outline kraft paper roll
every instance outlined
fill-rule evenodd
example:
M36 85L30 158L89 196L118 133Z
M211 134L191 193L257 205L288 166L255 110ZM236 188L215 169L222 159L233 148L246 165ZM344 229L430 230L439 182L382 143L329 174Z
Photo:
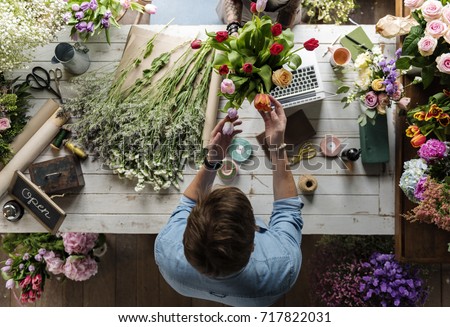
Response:
M302 193L311 193L315 191L317 189L318 185L316 178L311 175L303 175L301 176L300 177L298 183L299 188Z
M13 152L13 153L17 153L28 141L44 124L57 110L59 108L59 104L54 101L49 99L29 121L28 121L23 130L13 141L10 146Z
M216 124L218 108L219 98L217 94L220 87L222 77L214 71L212 73L209 90L207 102L207 106L205 114L205 122L202 134L203 145L204 149L208 144L210 137L210 135Z
M24 171L40 154L52 141L57 134L61 126L67 122L68 118L67 116L58 117L58 111L53 114L23 146L0 172L0 199L5 194L11 182L16 170Z

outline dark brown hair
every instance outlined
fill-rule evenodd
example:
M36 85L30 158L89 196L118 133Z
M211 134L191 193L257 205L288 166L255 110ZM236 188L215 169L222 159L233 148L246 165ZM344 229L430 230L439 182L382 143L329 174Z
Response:
M183 239L184 251L187 260L199 272L212 277L226 276L239 271L246 266L253 250L256 225L252 207L248 198L242 191L235 187L223 187L212 191L199 201L190 213Z

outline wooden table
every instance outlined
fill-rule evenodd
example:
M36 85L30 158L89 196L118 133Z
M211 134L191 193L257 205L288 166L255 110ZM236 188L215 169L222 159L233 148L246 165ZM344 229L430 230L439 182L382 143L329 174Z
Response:
M388 117L391 159L388 164L363 165L360 160L343 168L338 158L327 158L320 153L314 158L293 167L295 181L303 174L312 174L317 178L319 186L314 195L302 195L305 205L303 211L305 234L394 234L394 191L396 186L394 179L395 164L393 115L391 110ZM149 187L138 193L134 192L134 183L127 180L121 180L99 162L88 159L81 164L86 184L80 192L53 199L67 214L60 231L91 231L109 233L157 233L166 222L179 200L180 192L172 189L156 193ZM349 147L359 147L359 128L356 119L360 107L356 104L344 109L339 97L334 94L337 88L337 74L329 65L329 54L324 55L329 46L342 34L352 31L356 26L302 25L294 28L296 42L301 43L312 37L318 39L321 44L315 53L319 61L320 70L328 97L322 101L301 106L317 133L310 141L317 146L326 135L335 135ZM257 215L267 220L270 215L273 199L271 169L263 151L259 147L255 136L263 131L263 123L254 107L245 102L240 115L243 121L243 137L255 146L253 160L260 163L256 168L241 165L239 177L232 183L248 194ZM130 26L111 30L111 46L107 44L102 37L94 37L87 44L92 63L90 70L112 70L120 60ZM46 230L27 213L19 222L12 223L0 218L0 232L41 232ZM71 42L67 31L59 34L58 41L37 50L34 61L29 68L39 65L49 69L56 66L50 63L57 42ZM170 26L167 32L176 34L183 33L195 37L198 31L224 30L224 26ZM50 95L43 93L33 93L34 112L39 109ZM62 91L66 97L73 94L69 73L64 72ZM380 42L380 35L375 34L374 25L363 25L364 30L375 43ZM48 149L42 153L36 162L67 154L63 149L59 155ZM195 175L195 169L186 168L185 181L181 185L181 193ZM390 58L395 50L395 40L381 40L386 43L386 52ZM23 77L30 70L22 70L15 73ZM159 26L148 26L149 29L159 30ZM0 200L0 205L7 201L6 197ZM351 81L351 75L344 77ZM287 109L288 115L294 112Z

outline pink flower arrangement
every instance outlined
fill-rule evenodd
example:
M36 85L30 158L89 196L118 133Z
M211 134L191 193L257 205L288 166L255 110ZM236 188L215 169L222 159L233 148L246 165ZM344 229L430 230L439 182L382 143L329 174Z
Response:
M14 291L14 287L20 289L20 294L17 298L22 304L35 302L43 294L46 277L63 274L67 278L76 281L85 281L98 273L97 250L104 245L104 236L94 233L78 233L70 232L57 235L37 233L27 234L5 234L2 244L4 251L10 253L10 258L4 261L4 265L1 269L2 276L6 281L5 287Z

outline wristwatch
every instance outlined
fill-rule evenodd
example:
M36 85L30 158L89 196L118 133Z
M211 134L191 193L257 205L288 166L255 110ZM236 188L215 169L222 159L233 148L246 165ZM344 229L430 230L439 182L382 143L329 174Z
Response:
M210 170L217 170L221 168L223 164L223 162L221 161L217 161L219 162L212 163L208 161L207 156L204 157L204 162L203 162L206 168Z

